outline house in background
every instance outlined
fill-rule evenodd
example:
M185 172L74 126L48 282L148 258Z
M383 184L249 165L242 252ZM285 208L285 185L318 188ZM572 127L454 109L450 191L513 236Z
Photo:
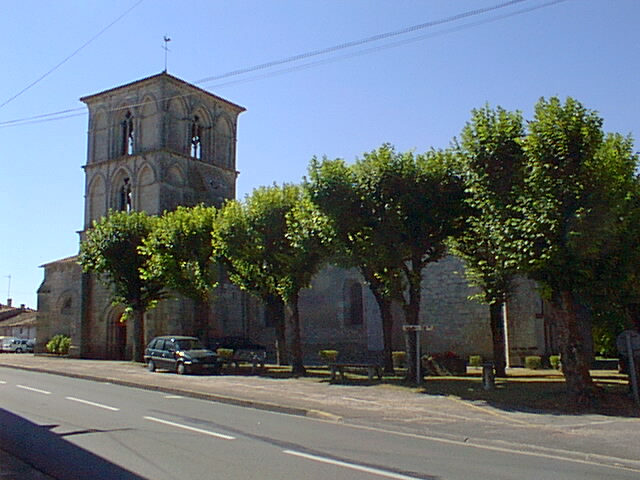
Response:
M22 305L18 308L13 307L9 298L6 305L0 304L0 336L15 337L25 339L33 339L37 338L37 312Z

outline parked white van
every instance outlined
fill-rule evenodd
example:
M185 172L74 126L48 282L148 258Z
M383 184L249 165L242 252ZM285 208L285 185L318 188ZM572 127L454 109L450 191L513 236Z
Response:
M28 340L14 337L5 337L2 341L1 348L2 352L26 353L28 350Z

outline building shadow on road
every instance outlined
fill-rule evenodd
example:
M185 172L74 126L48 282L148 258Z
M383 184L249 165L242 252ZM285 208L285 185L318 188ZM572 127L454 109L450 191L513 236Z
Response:
M45 474L60 480L113 479L126 480L143 479L143 478L88 451L69 442L57 434L51 431L52 426L40 426L22 417L4 409L0 408L0 448Z

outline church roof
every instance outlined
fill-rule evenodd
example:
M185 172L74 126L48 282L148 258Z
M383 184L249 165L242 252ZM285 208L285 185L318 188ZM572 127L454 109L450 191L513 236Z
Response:
M56 264L71 263L78 263L78 260L79 256L77 255L73 255L75 256L72 256L61 259L56 260L40 265L40 268L45 267Z
M119 90L141 85L145 83L151 83L160 80L164 80L172 82L184 88L185 87L194 91L208 96L227 105L239 113L243 112L247 109L243 107L226 100L203 89L167 73L163 71L163 72L138 80L94 94L88 95L80 98L81 101L88 103L97 98L106 94L115 92Z

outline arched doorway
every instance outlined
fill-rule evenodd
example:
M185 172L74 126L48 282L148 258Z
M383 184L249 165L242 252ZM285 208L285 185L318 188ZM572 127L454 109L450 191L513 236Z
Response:
M122 315L124 310L121 308L115 308L108 317L107 336L107 358L114 360L126 360L127 346L127 322L122 322Z

